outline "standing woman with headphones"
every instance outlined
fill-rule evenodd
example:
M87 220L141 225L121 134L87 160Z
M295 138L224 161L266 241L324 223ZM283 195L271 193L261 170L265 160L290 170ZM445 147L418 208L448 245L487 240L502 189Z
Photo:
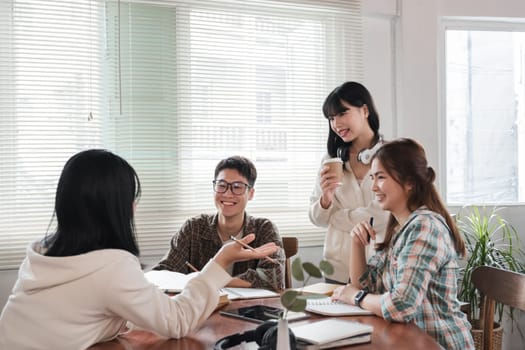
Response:
M350 233L354 226L362 221L373 222L378 242L383 240L388 214L379 207L371 190L370 167L370 160L382 143L382 137L379 132L379 118L370 93L363 85L357 82L345 82L330 93L326 98L323 105L323 113L329 124L329 133L327 143L327 154L323 157L320 170L317 177L316 185L310 198L309 218L314 225L327 228L324 245L324 258L334 266L334 274L324 278L328 282L344 284L349 282L350 240ZM340 181L337 174L323 163L328 159L336 157L342 158L343 176ZM373 245L369 245L368 257L373 253Z

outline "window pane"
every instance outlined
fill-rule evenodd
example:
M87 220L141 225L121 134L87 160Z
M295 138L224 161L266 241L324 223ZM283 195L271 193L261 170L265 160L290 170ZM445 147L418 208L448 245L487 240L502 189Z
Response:
M448 204L491 203L510 203L523 202L525 198L524 145L525 141L524 124L524 74L525 34L520 32L451 30L446 31L447 148L447 200Z

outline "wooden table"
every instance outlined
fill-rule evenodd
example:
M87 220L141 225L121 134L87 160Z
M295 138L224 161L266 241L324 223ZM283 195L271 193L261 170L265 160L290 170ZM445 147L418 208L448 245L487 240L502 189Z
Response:
M255 323L221 315L215 311L201 328L182 339L168 339L146 331L133 331L110 342L96 344L88 349L93 350L141 350L145 349L166 350L211 350L217 340L228 335L253 329L257 327ZM381 318L374 316L354 316L342 318L361 322L372 325L374 329L372 336L371 343L362 344L338 348L339 349L366 350L393 350L397 349L408 350L414 349L439 350L440 348L436 341L419 328L413 324L390 323ZM269 298L265 299L234 301L223 309L230 309L257 304L262 304L272 306L280 306L279 298ZM323 317L312 314L308 319L293 322L310 322L321 319Z

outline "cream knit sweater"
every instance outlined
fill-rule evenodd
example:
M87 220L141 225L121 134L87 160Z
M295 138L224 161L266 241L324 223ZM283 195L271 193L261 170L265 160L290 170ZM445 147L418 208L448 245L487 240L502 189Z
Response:
M169 297L145 279L138 260L135 256L123 250L107 249L69 257L48 257L41 254L38 242L34 243L27 248L27 256L20 267L18 279L0 317L0 349L84 349L95 343L112 339L122 331L127 321L140 328L148 329L167 337L177 338L185 336L200 325L213 311L218 303L219 289L231 280L231 276L215 262L210 261L197 277L193 278L184 291L175 297Z

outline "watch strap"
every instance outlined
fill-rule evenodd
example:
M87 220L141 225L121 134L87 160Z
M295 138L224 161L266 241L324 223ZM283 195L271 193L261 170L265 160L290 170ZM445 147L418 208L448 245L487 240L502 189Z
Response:
M355 297L354 300L355 305L360 307L362 305L360 305L362 301L366 296L368 294L368 290L364 289L358 292Z

